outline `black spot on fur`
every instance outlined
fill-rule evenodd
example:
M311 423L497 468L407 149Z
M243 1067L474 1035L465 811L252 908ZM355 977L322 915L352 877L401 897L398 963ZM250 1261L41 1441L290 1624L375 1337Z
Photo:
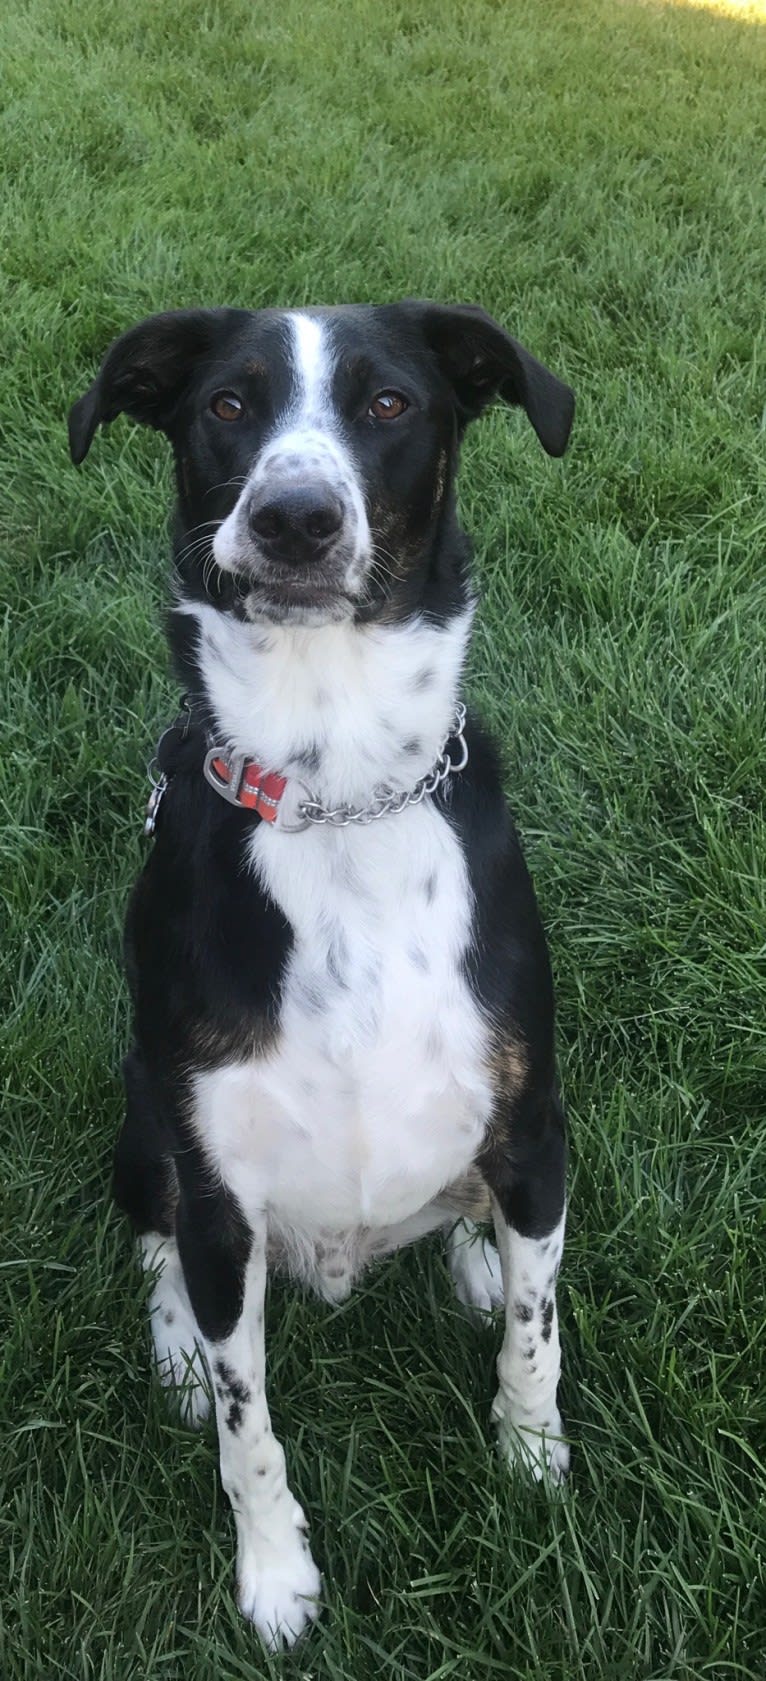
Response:
M164 1315L164 1322L166 1326L171 1326L174 1322L175 1315L172 1310L168 1310Z
M308 774L316 774L321 768L321 753L316 743L294 754L294 762Z
M435 873L431 872L425 879L423 886L423 893L426 901L429 905L433 903L436 895L437 883L437 879Z
M423 692L429 688L433 682L435 674L434 669L430 666L425 666L416 675L413 682L413 689L417 692Z
M532 1308L527 1304L517 1300L514 1304L514 1313L517 1320L522 1323L529 1323L533 1318Z
M534 1344L533 1344L523 1351L523 1358L530 1361L534 1359L536 1351Z
M554 1302L552 1299L544 1301L542 1311L542 1338L547 1344L550 1340L552 1331L552 1323L554 1311Z
M403 752L409 756L416 756L422 752L422 742L419 737L411 737L403 743Z
M242 1422L242 1409L251 1399L251 1392L249 1388L233 1369L219 1358L214 1363L214 1372L221 1382L215 1386L217 1394L223 1405L227 1400L232 1404L226 1421L230 1429L237 1430Z

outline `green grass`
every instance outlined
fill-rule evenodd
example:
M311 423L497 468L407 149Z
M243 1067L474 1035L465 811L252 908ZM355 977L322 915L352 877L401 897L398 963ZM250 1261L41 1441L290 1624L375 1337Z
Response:
M2 1454L0 1670L5 1681L230 1681L276 1675L314 1680L731 1681L762 1676L766 1626L766 1445L764 809L766 711L763 459L763 22L622 0L423 1L19 0L2 24L3 444L2 865L7 906L1 953L8 1008L2 1030ZM572 1130L571 1235L562 1281L563 1402L577 1446L566 1500L508 1483L487 1442L496 1333L472 1327L458 1311L436 1245L399 1257L336 1313L275 1287L270 1300L270 1390L295 1489L309 1510L328 1600L321 1625L291 1657L268 1661L233 1607L231 1519L217 1484L214 1439L181 1431L151 1380L146 1320L128 1235L105 1198L107 1161L121 1111L116 1067L127 1029L118 937L126 890L140 863L145 760L176 700L160 635L169 469L162 441L118 422L78 475L67 462L63 419L112 334L155 307L378 299L406 294L482 301L578 388L579 412L571 455L551 465L520 418L493 412L466 446L462 493L484 594L470 689L506 742L509 784L549 929L558 984L561 1064Z

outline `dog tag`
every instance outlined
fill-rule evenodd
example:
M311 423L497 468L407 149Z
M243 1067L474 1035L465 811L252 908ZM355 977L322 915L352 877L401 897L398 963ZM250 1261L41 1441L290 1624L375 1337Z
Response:
M157 814L168 785L168 778L163 772L152 789L146 808L146 814L142 832L147 839L153 837L156 828Z

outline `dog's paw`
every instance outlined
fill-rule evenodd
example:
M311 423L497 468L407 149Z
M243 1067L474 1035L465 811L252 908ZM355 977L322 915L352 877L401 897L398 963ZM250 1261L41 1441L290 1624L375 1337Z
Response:
M458 1298L462 1304L472 1315L480 1317L502 1306L505 1298L500 1260L496 1247L476 1229L461 1222L451 1235L449 1243L449 1265Z
M563 1486L568 1475L570 1460L569 1444L563 1438L563 1425L559 1412L554 1410L548 1423L543 1426L521 1425L513 1422L506 1416L495 1411L493 1415L496 1426L499 1450L512 1472L528 1476L537 1482L547 1481L554 1486Z
M238 1572L238 1601L242 1614L254 1624L267 1650L275 1651L292 1646L319 1614L319 1597L321 1590L321 1576L306 1542L297 1531L295 1538L282 1550L261 1558L256 1565L240 1560Z

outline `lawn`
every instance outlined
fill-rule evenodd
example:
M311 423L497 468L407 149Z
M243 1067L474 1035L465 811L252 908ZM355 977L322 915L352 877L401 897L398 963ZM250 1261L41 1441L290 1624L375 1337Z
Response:
M2 385L3 825L2 1304L0 1663L3 1681L235 1681L277 1675L310 1681L566 1681L757 1681L766 1645L766 1104L763 796L766 749L763 354L766 11L605 0L346 0L19 0L2 22ZM472 1326L458 1309L436 1244L399 1257L335 1312L277 1285L269 1303L271 1403L296 1492L308 1509L327 1599L321 1626L288 1658L267 1660L232 1601L233 1526L217 1481L214 1436L185 1434L152 1381L144 1304L127 1231L108 1204L106 1171L121 1108L117 1070L128 1019L118 951L123 902L140 862L146 760L177 699L161 637L169 473L164 442L119 421L78 474L67 461L64 420L110 337L148 311L186 304L381 300L406 294L482 302L578 389L579 411L570 455L551 464L519 417L495 411L467 444L461 491L483 595L469 689L505 742L508 783L549 929L559 996L560 1061L572 1132L570 1243L562 1276L563 1400L575 1447L566 1499L508 1482L487 1439L497 1329Z

